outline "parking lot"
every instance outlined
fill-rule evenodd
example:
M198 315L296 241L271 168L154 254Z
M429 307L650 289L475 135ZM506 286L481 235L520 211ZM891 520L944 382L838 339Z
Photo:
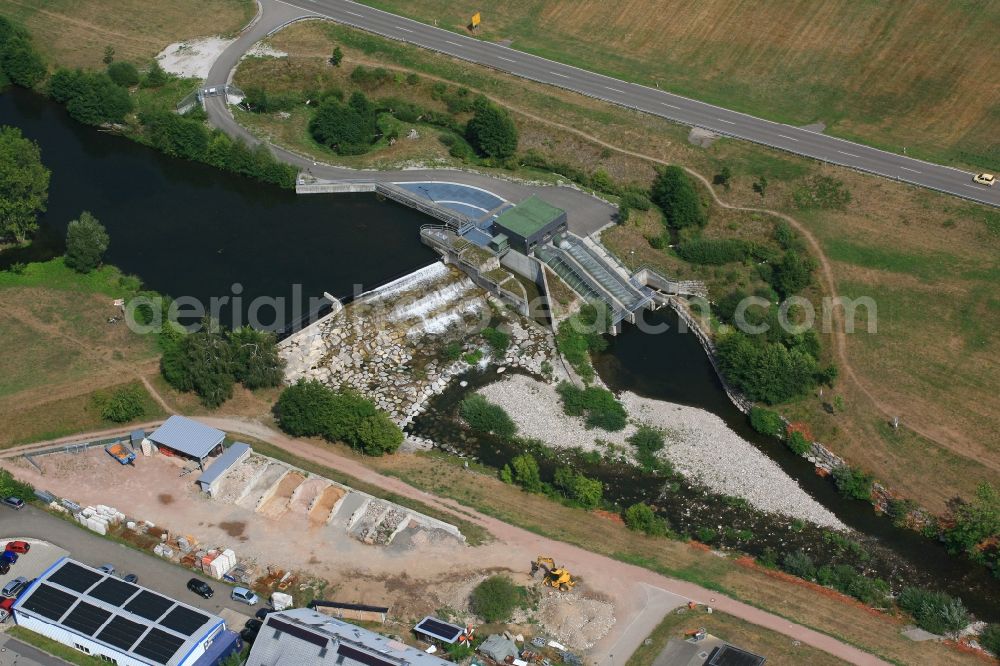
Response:
M20 558L7 575L0 578L4 583L17 575L33 578L40 574L59 558L67 555L86 564L96 567L106 563L112 564L118 574L133 573L138 576L138 583L188 604L219 615L226 609L226 621L239 630L243 624L230 623L230 619L248 619L255 610L229 599L230 586L222 582L202 577L215 591L213 598L206 600L188 590L185 583L196 574L152 555L148 555L109 540L32 506L27 506L20 511L6 510L0 515L0 538L4 544L14 538L29 541L32 545L30 552Z

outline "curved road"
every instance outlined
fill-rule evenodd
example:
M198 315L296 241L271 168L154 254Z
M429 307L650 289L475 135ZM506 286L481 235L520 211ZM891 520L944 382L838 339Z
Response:
M819 160L932 189L1000 208L1000 187L989 188L972 183L972 173L907 157L789 125L773 122L641 85L627 82L532 55L497 44L441 29L347 0L259 0L266 11L272 6L280 4L291 14L320 17L529 79L571 90L589 96L688 125L704 128L719 134L743 139ZM225 83L224 79L209 77L209 84Z
M360 170L327 165L268 142L268 147L277 158L320 180L343 182L454 182L485 189L509 201L517 203L532 195L539 195L549 203L567 211L570 226L574 232L582 236L591 234L613 222L617 209L609 203L572 186L533 185L468 171L453 169L415 169L386 171ZM220 87L229 82L241 57L258 41L292 21L303 18L322 18L321 15L272 0L260 0L261 13L217 59L212 65L204 87ZM235 120L223 96L205 96L205 108L211 124L233 137L254 145L262 141Z

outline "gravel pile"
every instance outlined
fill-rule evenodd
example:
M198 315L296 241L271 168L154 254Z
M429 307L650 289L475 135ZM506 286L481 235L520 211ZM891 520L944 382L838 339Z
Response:
M519 435L541 439L553 448L579 448L586 450L607 451L606 441L628 451L627 437L634 433L638 424L648 424L667 431L667 445L661 454L672 463L679 472L719 493L741 498L760 509L810 521L818 525L841 529L848 529L839 519L810 496L772 460L734 432L717 416L704 410L646 398L627 392L619 396L629 415L630 425L618 433L586 429L582 419L565 415L554 387L519 374L487 386L479 391L487 400L504 408L519 427Z
M608 633L616 621L613 605L607 602L585 598L574 594L554 593L544 597L539 604L537 616L547 634L563 645L575 650L588 650Z

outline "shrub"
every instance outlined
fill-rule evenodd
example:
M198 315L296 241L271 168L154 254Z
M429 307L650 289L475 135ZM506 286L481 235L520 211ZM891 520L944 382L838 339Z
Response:
M974 560L986 564L990 564L989 559L997 560L997 548L982 548L981 546L1000 536L1000 493L990 483L982 483L977 488L975 498L970 502L958 502L953 510L954 516L954 525L945 531L944 536L946 542L952 551L963 551Z
M412 72L407 75L406 80L406 84L413 86L419 84L420 78L418 74Z
M700 527L695 532L695 538L702 543L706 544L710 544L714 542L718 535L717 531L715 529L707 527Z
M833 477L838 490L846 497L861 500L869 501L871 498L871 490L874 479L873 475L867 474L860 470L852 468L847 465L842 465L833 469Z
M980 644L986 649L996 656L1000 656L1000 624L989 624L982 632L978 638Z
M85 124L100 125L107 123L120 123L124 121L125 116L133 110L133 103L128 91L117 85L105 72L89 73L76 70L59 76L58 80L53 81L53 93L56 98L65 102L68 113L76 120Z
M273 333L255 330L248 325L229 333L229 340L233 348L234 368L234 378L250 390L279 386L283 380L285 363L278 353L277 340Z
M642 425L627 440L636 450L638 460L644 469L648 471L654 469L657 465L657 453L663 449L665 442L664 433L660 430L648 425Z
M142 417L145 413L145 396L143 390L136 386L126 386L118 389L105 399L99 400L102 419L116 423L126 423Z
M621 195L621 206L636 210L647 211L651 208L652 203L647 195L642 192L632 189L628 189Z
M627 508L624 515L624 520L627 527L634 531L639 531L651 536L662 536L666 534L668 530L668 525L665 519L659 518L654 512L652 508L643 503L637 503Z
M88 212L84 210L79 218L70 222L67 229L66 242L65 265L81 273L88 273L99 266L104 255L109 245L109 237L103 225Z
M442 351L442 356L445 361L450 362L458 361L462 354L462 345L458 342L453 341L447 344Z
M5 469L0 469L0 497L15 496L27 502L34 497L34 487L30 484L15 479L9 471Z
M697 238L677 245L676 252L681 258L691 263L707 265L720 265L732 262L740 262L749 260L755 251L752 243L741 239L711 239Z
M351 102L346 105L340 103L334 99L329 98L320 103L315 115L309 122L309 132L316 141L330 148L339 155L361 154L368 151L376 139L377 127L374 110L363 95L359 97L352 96Z
M127 88L140 84L140 76L138 70L133 64L122 61L117 61L110 64L107 68L107 74L115 84Z
M334 392L317 380L301 380L281 391L276 407L279 425L285 432L297 437L323 435L326 431L328 422L335 407Z
M608 344L602 334L607 331L606 320L606 313L598 310L595 306L589 304L582 307L580 312L565 320L559 326L556 337L556 343L560 352L586 382L592 380L594 371L590 364L589 355L605 350Z
M523 453L513 458L510 463L513 471L513 481L529 492L541 492L542 486L538 464L534 457L528 453Z
M775 289L782 297L786 298L795 294L811 284L812 280L812 275L816 265L812 258L793 251L786 251L781 260L774 265L770 282Z
M900 607L910 613L920 627L932 633L939 634L944 634L957 631L965 627L969 621L968 614L960 599L952 597L944 593L915 587L907 587L900 594L897 600Z
M729 381L753 400L757 400L770 404L780 403L805 393L816 385L818 370L816 359L800 349L789 349L777 342L768 342L761 336L751 337L737 330L719 340L717 347L720 367Z
M514 484L513 472L509 464L504 464L500 471L499 476L500 480L507 484Z
M694 185L685 171L680 166L669 166L659 171L651 189L651 199L663 211L667 225L676 229L688 227L703 227L707 222L707 216Z
M603 496L603 486L599 480L589 478L582 474L576 472L568 467L562 467L556 470L554 484L566 497L589 509L596 508L600 503Z
M792 431L786 440L786 445L795 453L799 455L803 455L809 452L812 448L811 444L801 432L797 431Z
M351 81L360 86L368 88L377 88L389 82L393 79L391 72L384 67L369 68L359 64L352 72L350 76Z
M751 425L757 432L771 436L778 436L784 431L785 426L780 414L772 410L755 406L751 409L750 416Z
M493 434L505 438L513 437L516 433L517 429L516 425L504 409L497 405L489 403L484 397L478 394L473 394L462 400L459 411L463 419L476 431Z
M822 209L842 209L848 205L852 198L850 192L842 181L826 175L818 175L809 179L793 193L793 198L797 207L801 209L817 208Z
M369 455L377 455L394 452L402 442L402 432L390 421L385 413L378 410L372 402L354 391L346 390L334 394L332 414L328 416L324 436L331 441L341 441Z
M504 354L508 349L510 341L510 337L508 334L491 327L487 327L482 332L483 337L498 354Z
M46 73L46 68L41 58L32 46L28 36L9 38L5 40L0 39L0 68L10 81L24 88L31 88L38 84L44 77Z
M470 600L472 610L486 622L505 622L509 621L514 610L519 606L521 599L521 592L508 576L496 575L488 578L474 588Z
M516 127L511 117L502 109L495 105L487 103L479 106L476 111L474 116L468 123L466 129L466 136L470 144L481 154L494 159L503 159L511 156L516 152L518 141L518 135Z
M588 428L596 427L609 431L619 431L625 428L627 421L627 414L624 408L611 392L605 389L597 387L588 387L584 389L580 389L566 382L561 382L557 388L558 392L562 399L564 412L572 416L585 416L585 423Z
M800 550L786 554L782 561L782 568L789 573L807 579L812 579L816 573L816 569L812 560L807 554Z
M158 62L154 60L149 70L143 78L141 84L141 88L159 88L166 84L170 79L170 75L162 68Z

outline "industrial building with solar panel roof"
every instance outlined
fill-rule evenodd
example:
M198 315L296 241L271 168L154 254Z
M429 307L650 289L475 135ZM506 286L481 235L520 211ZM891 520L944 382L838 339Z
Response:
M227 630L223 619L137 585L129 583L68 558L62 558L41 575L18 599L13 608L19 625L109 663L124 666L199 666L214 664L241 646L238 634Z

